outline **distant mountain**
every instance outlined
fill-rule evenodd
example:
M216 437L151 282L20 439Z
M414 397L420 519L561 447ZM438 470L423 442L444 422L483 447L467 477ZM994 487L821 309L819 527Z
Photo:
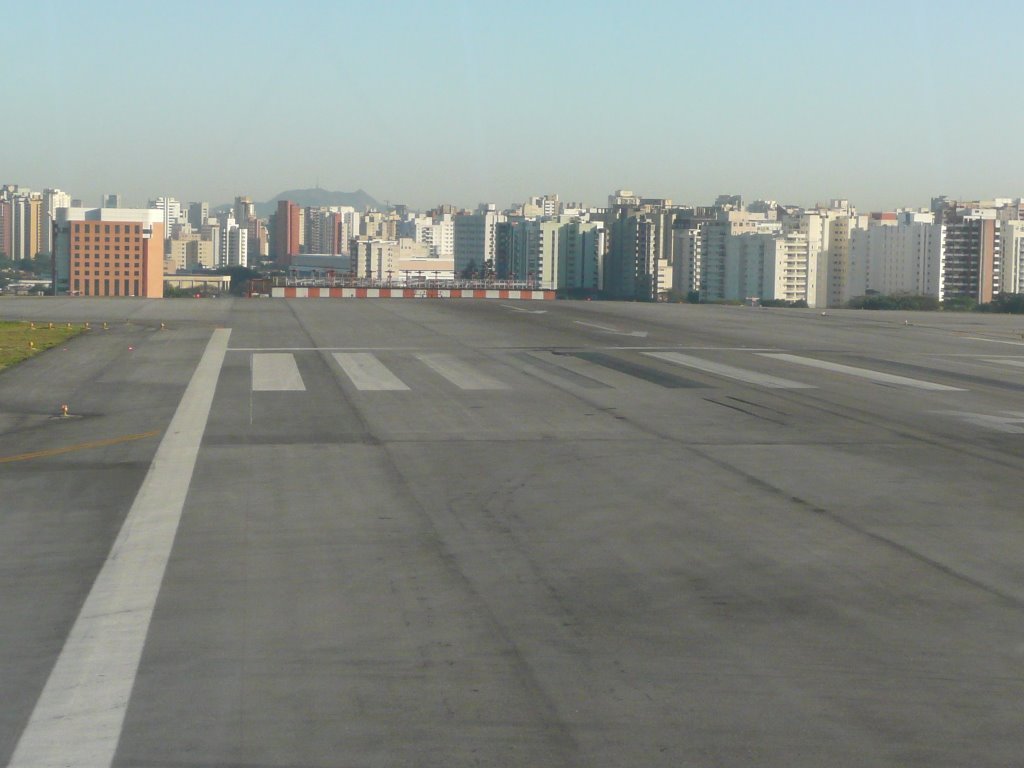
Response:
M366 207L382 208L381 204L362 189L352 192L332 191L320 188L286 190L280 193L270 200L262 203L255 203L256 216L263 217L269 216L276 210L278 201L283 200L289 200L302 207L311 206L352 206L358 211L363 211Z

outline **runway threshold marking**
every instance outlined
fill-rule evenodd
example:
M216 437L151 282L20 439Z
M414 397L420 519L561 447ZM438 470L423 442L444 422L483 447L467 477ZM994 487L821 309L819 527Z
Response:
M649 334L645 331L635 331L629 332L603 325L595 323L580 321L574 321L575 324L586 327L597 329L609 334L641 338L646 338Z
M417 358L441 376L457 387L464 390L499 390L508 389L505 384L495 379L477 371L467 364L451 355L443 354L417 354Z
M356 388L362 391L408 391L410 388L370 353L360 352L358 353L334 353L333 357Z
M877 382L931 391L966 391L960 388L867 369L784 353L757 353L762 356L795 364L844 374Z
M157 450L156 455L109 554L88 595L14 751L8 768L55 768L67 766L108 767L113 761L152 615L192 477L231 330L218 328L213 334Z
M508 309L523 313L534 314L545 314L548 310L539 310L529 309L512 305L501 304L502 307Z
M4 457L0 457L0 464L10 463L50 457L78 451L110 446L150 438L159 434L160 430L153 430L148 432L128 435L76 444L57 448L46 449Z
M287 353L254 353L252 357L251 375L253 391L305 391L306 389L293 354Z
M1005 344L1017 346L1024 346L1024 342L995 339L979 337L965 337L966 339L994 343Z
M974 425L1000 432L1011 434L1024 434L1024 412L1016 411L1003 411L997 414L990 414L947 410L945 411L934 411L934 413L951 416Z
M1003 358L982 358L987 362L1014 367L1019 367L1024 368L1024 360Z
M811 389L816 387L812 385L769 375L674 352L643 352L644 355L679 365L747 383L775 389Z

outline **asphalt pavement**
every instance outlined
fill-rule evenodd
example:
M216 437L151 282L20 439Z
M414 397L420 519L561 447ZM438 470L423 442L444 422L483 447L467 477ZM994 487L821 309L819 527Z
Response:
M0 317L93 324L89 332L0 376L0 765L284 768L434 766L1019 766L1024 738L1024 318L975 314L867 312L616 303L448 300L4 299Z

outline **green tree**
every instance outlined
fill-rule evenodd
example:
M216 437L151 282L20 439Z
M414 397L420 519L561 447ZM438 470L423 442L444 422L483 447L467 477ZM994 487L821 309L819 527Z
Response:
M973 311L977 306L976 300L968 296L960 296L958 297L951 297L944 300L941 305L943 310L950 311Z
M260 276L259 272L250 268L241 266L232 266L219 269L216 274L227 275L231 276L230 289L230 294L238 296L244 295L247 291L247 287L250 280Z

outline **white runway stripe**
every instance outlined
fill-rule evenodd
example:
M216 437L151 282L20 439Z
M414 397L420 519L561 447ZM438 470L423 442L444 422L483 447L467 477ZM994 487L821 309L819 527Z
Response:
M252 391L305 391L305 386L293 354L285 353L261 353L252 355Z
M9 762L9 768L108 768L113 760L152 615L185 502L227 346L231 329L216 329L211 338L157 450L154 459L113 546L84 603Z
M780 360L798 365L830 371L882 383L932 391L966 391L960 388L886 373L872 370L783 353L757 353L763 356Z
M816 388L812 385L803 383L743 369L691 356L673 352L644 352L647 356L667 361L674 364L769 388L784 389L803 389Z
M416 357L437 373L459 388L465 390L499 390L507 388L505 384L484 374L479 372L454 356L445 354L420 354Z
M334 353L333 357L357 389L364 391L406 391L410 388L405 384L377 359L373 354L356 352L357 353Z
M1024 368L1024 360L1017 359L997 358L986 358L985 361L987 362L1004 365Z

